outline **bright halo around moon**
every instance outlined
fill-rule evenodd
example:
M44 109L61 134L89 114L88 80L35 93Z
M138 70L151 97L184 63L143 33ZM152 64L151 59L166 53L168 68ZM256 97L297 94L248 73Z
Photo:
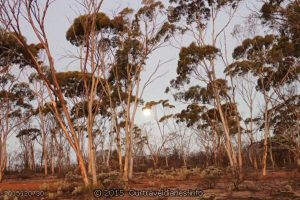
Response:
M150 116L151 112L151 109L147 108L143 109L143 112L144 116Z

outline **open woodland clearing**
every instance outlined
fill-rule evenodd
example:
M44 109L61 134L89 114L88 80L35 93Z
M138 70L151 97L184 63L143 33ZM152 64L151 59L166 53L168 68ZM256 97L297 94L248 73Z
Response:
M295 0L178 0L162 0L120 1L120 5L104 0L72 0L68 1L36 0L1 0L0 5L0 199L197 199L201 200L208 199L300 199L300 95L299 91L300 57L300 0ZM166 190L178 193L167 197L154 196ZM193 191L202 192L196 197L185 197ZM137 192L145 192L143 197L137 196Z

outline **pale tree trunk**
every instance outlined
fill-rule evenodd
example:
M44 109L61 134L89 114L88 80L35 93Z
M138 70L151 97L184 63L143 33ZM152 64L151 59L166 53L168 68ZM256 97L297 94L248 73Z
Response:
M123 166L122 151L121 140L120 129L118 125L117 124L118 129L117 127L117 144L118 154L119 168L120 174L123 174Z
M50 153L51 167L51 173L53 176L55 172L54 153L54 137L56 136L52 135L55 133L52 133L51 140L50 148L51 146Z
M242 156L242 141L241 134L240 121L239 117L237 117L236 122L238 129L237 135L238 147L238 159L239 171L240 175L241 175L243 163ZM232 76L230 77L232 88L232 92L233 100L234 104L236 104L235 91L235 85L234 87Z
M224 144L229 159L231 167L236 168L238 164L238 163L234 149L232 145L232 144L229 127L225 116L222 109L222 104L220 96L218 89L214 86L213 87L213 92L215 99L216 106L219 113L224 130L225 134L225 146ZM212 41L211 43L215 48L217 40L215 23L216 17L218 11L213 9L212 9L211 13L212 23L212 33L211 31ZM208 73L208 77L210 81L214 81L217 80L216 76L215 65L215 61L212 57L210 60L211 73Z
M43 153L44 169L44 173L47 177L48 173L48 160L47 143L47 139L45 129L45 124L43 123L45 123L44 119L45 121L44 115L43 117L41 113L40 117L41 115L41 126L42 142Z
M128 96L126 106L125 124L125 143L126 141L125 148L125 153L124 168L124 172L123 177L125 182L128 182L129 180L129 175L131 158L132 154L131 153L132 149L131 144L132 146L132 141L131 124L130 109L132 90L132 85L130 84L127 92ZM129 67L128 65L127 67Z
M44 106L44 86L43 84L39 84L39 82L38 81L35 85L35 90L37 91L38 95L37 100L38 104L38 108L40 121L41 130L42 144L43 153L44 169L44 173L47 177L48 173L48 160L47 143L47 138L45 124L46 123L45 116L42 112L41 107L42 106Z
M270 159L272 163L272 167L274 171L276 165L273 155L272 143L270 141L270 150L269 148L270 155Z
M35 161L34 148L33 143L34 142L30 141L30 147L31 161L32 170L35 171L36 167L35 166Z
M222 109L222 105L218 89L214 86L213 87L213 91L215 99L215 101L217 109L219 112L222 124L224 129L225 135L225 148L230 162L230 166L233 167L237 167L238 162L237 161L236 155L232 145L230 133L227 121L227 119L226 119ZM212 82L213 81L217 80L215 72L215 64L213 59L212 61L211 59L210 64L212 68L212 72L210 76L209 74L209 78ZM215 45L215 41L213 41L213 46ZM214 37L214 32L213 35Z
M133 172L134 158L132 154L132 151L131 154L130 160L129 173L129 179L131 179L132 181L133 177Z
M123 175L124 181L128 182L129 178L129 166L130 158L130 154L129 152L131 147L130 142L131 144L130 140L130 136L131 137L129 132L127 128L125 131L125 138L126 142L125 147L125 153L124 168L124 172L123 170L124 174Z
M265 104L264 115L264 147L262 163L262 175L265 176L266 176L267 172L267 161L268 149L268 145L269 131L269 121L268 106L268 102L267 97L265 91L264 93Z
M168 160L168 156L165 156L165 161L167 169L169 166Z
M157 167L158 160L156 156L153 155L152 158L154 169L158 168Z
M0 182L2 182L4 177L4 171L6 167L7 156L6 145L6 139L5 135L3 138L1 135L0 140Z
M109 169L110 167L110 161L112 148L114 135L113 136L113 132L111 129L111 133L109 137L109 146L106 159L106 165Z
M187 167L187 158L185 154L183 154L182 158L183 156L183 161L184 167Z
M89 130L90 134L88 136L88 141L89 145L88 143L89 149L89 168L91 171L92 178L93 182L93 185L97 185L97 176L96 161L95 148L92 137L92 129L90 126Z
M44 162L44 173L47 177L48 173L48 159L47 146L46 139L43 138L43 150L44 156L43 154Z
M237 167L237 159L232 145L231 138L227 121L224 116L223 109L222 111L221 103L219 95L215 92L215 96L216 100L217 108L220 114L220 116L223 126L225 134L225 147L230 163L231 167Z

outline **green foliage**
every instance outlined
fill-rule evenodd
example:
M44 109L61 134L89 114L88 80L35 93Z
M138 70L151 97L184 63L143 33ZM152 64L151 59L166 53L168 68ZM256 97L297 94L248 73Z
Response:
M297 125L300 119L299 120L300 106L300 95L293 95L293 96L286 98L286 99L283 103L279 104L268 111L273 114L271 114L270 125L275 128L274 129L274 133L277 135L282 134L282 135L287 134L290 136L290 139L294 138L297 134L298 130Z
M38 55L39 53L43 48L44 47L40 44L34 45L36 44L27 44L26 39L25 37L12 32L7 32L6 30L0 29L0 68L6 67L8 66L17 65L21 68L27 66L31 66L33 65L33 61L34 59L38 59ZM24 46L28 47L25 50Z
M205 46L199 46L195 43L193 42L187 47L183 47L180 52L179 57L179 59L177 69L177 73L178 75L176 79L171 81L171 86L175 88L177 88L184 83L189 83L190 81L190 77L193 72L193 70L197 68L203 60L211 60L215 58L219 52L219 49L209 45Z
M273 35L259 36L249 39L244 40L242 44L234 49L233 56L237 61L227 67L225 71L228 75L235 76L242 76L247 73L250 73L257 77L257 89L262 90L269 91L272 87L276 87L291 83L299 79L300 69L299 63L300 51L300 44L299 40L300 36L299 20L300 14L300 5L298 1L274 0L269 0L263 3L261 10L261 16L263 24L269 25L269 27L278 32Z
M295 49L295 56L298 57L300 56L300 40L299 42L300 34L299 20L300 16L300 5L299 1L279 0L269 0L265 1L260 11L263 25L267 25L272 29L278 31L280 36L288 36L291 41L294 45Z
M91 85L92 78L96 79L99 77L92 77L92 74L75 71L70 71L66 72L59 72L55 74L57 81L61 88L65 96L65 97L72 98L77 96L81 96L85 94L86 90L86 89L84 84L85 80L87 85ZM98 86L97 90L97 94L102 92L102 90L101 86ZM49 73L48 79L49 79L52 84L53 80L51 75Z
M187 24L200 23L201 26L205 26L207 21L208 21L211 16L211 12L214 6L215 9L220 9L227 6L235 8L240 0L169 0L169 1L171 5L169 9L169 21L172 22L177 22L181 20L184 20Z
M212 95L212 91L207 90L207 88L202 87L198 85L194 86L191 86L188 90L181 92L176 93L174 96L175 100L183 100L187 102L190 101L194 103L198 102L202 102L204 104L208 103L211 101Z
M36 139L36 137L38 137L41 133L42 132L38 129L34 128L30 128L28 129L24 129L20 131L19 132L16 137L18 138L24 136L29 136L33 139L32 140Z
M182 110L181 112L175 115L175 116L177 119L176 123L182 122L186 122L187 126L189 127L193 125L201 119L201 114L205 108L204 106L200 106L199 104L195 103L192 104L187 106L187 108Z
M179 113L175 114L176 119L177 118L176 122L178 123L183 122L189 127L196 125L196 128L200 129L200 130L211 127L213 131L222 136L223 132L223 131L220 126L221 126L221 119L220 114L217 108L213 108L209 109L205 106L202 106L196 103L191 103L193 104L188 105L186 109L184 109ZM240 122L241 118L238 111L237 105L233 103L226 103L221 106L221 108L227 121L229 128L230 134L236 134L238 131L244 129L241 127L239 127L239 123L237 123L237 119Z
M31 103L35 98L35 94L34 93L30 88L28 83L22 82L17 82L15 77L12 75L8 73L4 72L4 73L0 75L0 86L3 90L0 90L0 96L1 108L2 112L6 113L8 118L12 119L15 118L19 118L26 117L30 116L33 112L33 107Z
M169 103L169 100L160 100L158 101L150 101L146 103L145 104L143 108L144 109L151 109L151 108L160 104L161 104L163 108L175 108L175 106Z
M120 31L123 31L125 23L123 18L119 16L113 19L111 19L104 13L98 13L95 15L83 15L76 18L71 26L68 30L66 34L66 37L68 41L72 44L76 46L85 45L85 37L90 35L92 31L96 32L103 32L111 34L115 34ZM94 22L95 26L93 31L91 26Z
M238 60L226 68L225 73L232 76L242 76L245 74L250 73L258 79L257 84L257 89L262 90L269 91L271 87L275 87L287 83L291 83L299 78L300 68L296 63L297 63L295 48L295 44L286 37L284 36L280 37L272 35L267 35L265 36L257 36L251 39L244 40L241 46L236 47L233 53L233 57Z
M85 116L88 116L89 112L88 111L88 102L86 101L82 102L79 102L74 105L71 110L71 112L70 112L73 117L72 119L76 119L81 118ZM98 114L100 114L104 116L109 114L107 112L108 102L101 101L97 100L94 100L93 103L92 107L92 111L93 115Z

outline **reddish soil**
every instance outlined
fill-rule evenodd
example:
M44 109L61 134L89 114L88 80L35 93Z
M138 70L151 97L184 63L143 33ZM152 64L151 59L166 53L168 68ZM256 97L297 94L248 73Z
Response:
M259 174L253 173L246 174L247 177L244 182L240 184L240 189L236 191L230 187L232 180L224 178L218 180L216 187L212 189L204 189L203 187L207 183L196 177L191 177L190 179L182 181L170 180L152 180L141 174L137 175L136 180L128 185L128 189L145 190L160 190L160 188L177 189L183 190L192 189L203 189L205 194L212 194L217 197L210 200L219 200L223 199L236 200L250 199L255 200L263 200L267 199L274 200L300 200L300 174L297 172L291 172L281 171L279 172L271 172L265 177L261 177ZM56 192L55 183L56 183L62 180L54 177L49 177L45 178L41 176L23 180L10 177L0 184L0 197L2 192L11 190L14 191L41 191L41 186L44 182L49 185L49 192ZM172 200L191 199L195 200L198 198L192 197L188 198L178 197L161 198L139 197L135 197L126 195L125 197L115 197L110 199L119 200L137 200L141 199L145 200L156 199L165 199ZM77 197L64 194L52 199L78 199L82 200L89 199L97 199L90 197L93 195ZM39 197L21 198L22 199L29 199L33 200L42 199L49 199L47 191L44 198Z

